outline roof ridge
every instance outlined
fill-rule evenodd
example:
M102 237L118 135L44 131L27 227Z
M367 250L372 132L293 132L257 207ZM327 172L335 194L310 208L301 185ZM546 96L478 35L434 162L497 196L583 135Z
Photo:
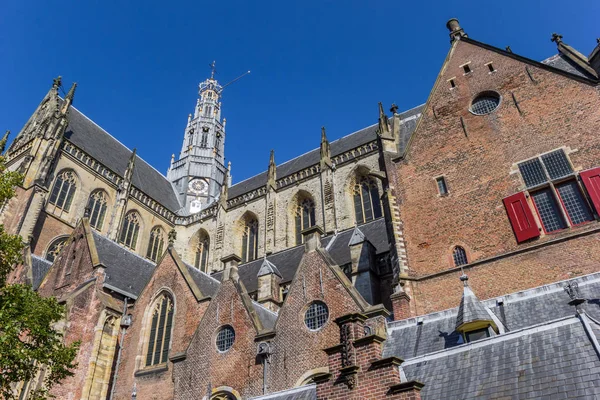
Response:
M532 331L535 333L563 326L574 324L580 321L576 314L564 317L553 320L511 331L502 334L480 339L476 341L466 343L453 347L447 348L410 358L405 359L402 366L409 365L442 357L485 346L499 342L503 342L511 339L520 337L525 335L527 331Z
M205 276L218 283L220 284L222 283L208 274L196 268L190 264L182 260L183 264L187 267L198 273Z

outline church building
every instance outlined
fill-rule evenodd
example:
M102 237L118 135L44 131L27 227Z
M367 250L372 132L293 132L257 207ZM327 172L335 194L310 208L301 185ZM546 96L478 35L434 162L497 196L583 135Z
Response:
M31 284L42 296L55 296L68 310L61 324L66 342L81 341L74 374L50 390L59 399L177 399L232 400L417 399L596 398L600 393L600 224L600 93L600 42L587 57L553 34L556 55L540 61L472 39L454 18L448 22L450 47L426 102L403 109L373 105L373 124L330 142L325 127L304 136L314 138L314 150L279 164L272 150L264 172L233 185L231 163L225 163L226 115L236 116L224 100L224 86L212 75L198 86L198 98L185 124L180 153L173 155L166 175L159 172L74 106L76 84L61 98L58 77L4 154L9 169L21 171L25 177L14 198L0 209L0 223L26 243L23 263L14 270L10 280ZM15 393L23 400L44 381L43 365L36 379L14 386Z

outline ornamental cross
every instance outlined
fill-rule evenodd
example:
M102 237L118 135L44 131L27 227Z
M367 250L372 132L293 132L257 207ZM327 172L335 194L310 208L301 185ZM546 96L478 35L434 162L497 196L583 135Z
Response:
M562 42L562 40L563 36L553 32L551 40L552 42L556 42L558 44Z

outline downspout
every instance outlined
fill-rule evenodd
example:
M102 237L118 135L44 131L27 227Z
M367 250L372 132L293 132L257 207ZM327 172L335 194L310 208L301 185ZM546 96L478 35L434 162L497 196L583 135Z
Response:
M263 362L263 395L266 395L267 393L267 368L268 370L267 361L267 357L263 357L262 364Z
M128 326L130 326L131 322L128 317L127 314L128 297L125 297L124 302L123 315L121 321L121 336L117 359L115 367L115 373L113 374L113 378L111 382L111 391L108 400L112 400L114 395L118 373L119 367L120 365L122 352L123 348L124 338Z

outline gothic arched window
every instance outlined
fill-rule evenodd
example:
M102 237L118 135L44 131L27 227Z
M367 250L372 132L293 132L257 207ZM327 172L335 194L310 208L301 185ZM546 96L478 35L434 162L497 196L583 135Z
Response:
M468 264L468 261L466 252L464 248L460 246L456 246L453 250L453 255L454 265L457 267L463 265Z
M353 194L356 220L357 223L364 223L372 220L381 217L382 213L380 200L377 183L371 178L364 178L356 183Z
M132 211L127 214L123 222L121 231L119 239L120 243L133 250L135 250L140 226L140 218L137 213Z
M49 202L58 208L68 212L74 196L76 188L76 179L73 171L62 171L57 175L53 189L50 196Z
M255 219L250 219L245 223L243 235L242 240L242 258L243 262L253 261L257 256L258 252L258 221Z
M107 197L105 192L101 190L97 190L91 194L89 198L87 207L89 211L89 222L92 227L100 231L102 228L107 206Z
M295 219L296 243L298 245L302 243L303 239L301 232L306 229L315 225L315 206L314 202L310 199L304 199L298 206L296 210Z
M46 260L51 261L49 262L54 262L56 258L62 250L64 247L66 243L68 238L67 237L63 237L61 238L55 239L49 246L46 252L46 257L45 255Z
M204 272L208 272L208 259L210 247L210 240L208 235L201 235L199 239L198 246L196 252L194 266Z
M147 258L151 259L152 261L156 262L161 255L162 255L164 243L164 230L160 227L156 227L151 230L150 236L149 243L147 251Z
M172 331L174 311L172 298L166 293L158 298L153 305L149 329L148 345L145 365L150 366L165 363L167 362L171 337Z

